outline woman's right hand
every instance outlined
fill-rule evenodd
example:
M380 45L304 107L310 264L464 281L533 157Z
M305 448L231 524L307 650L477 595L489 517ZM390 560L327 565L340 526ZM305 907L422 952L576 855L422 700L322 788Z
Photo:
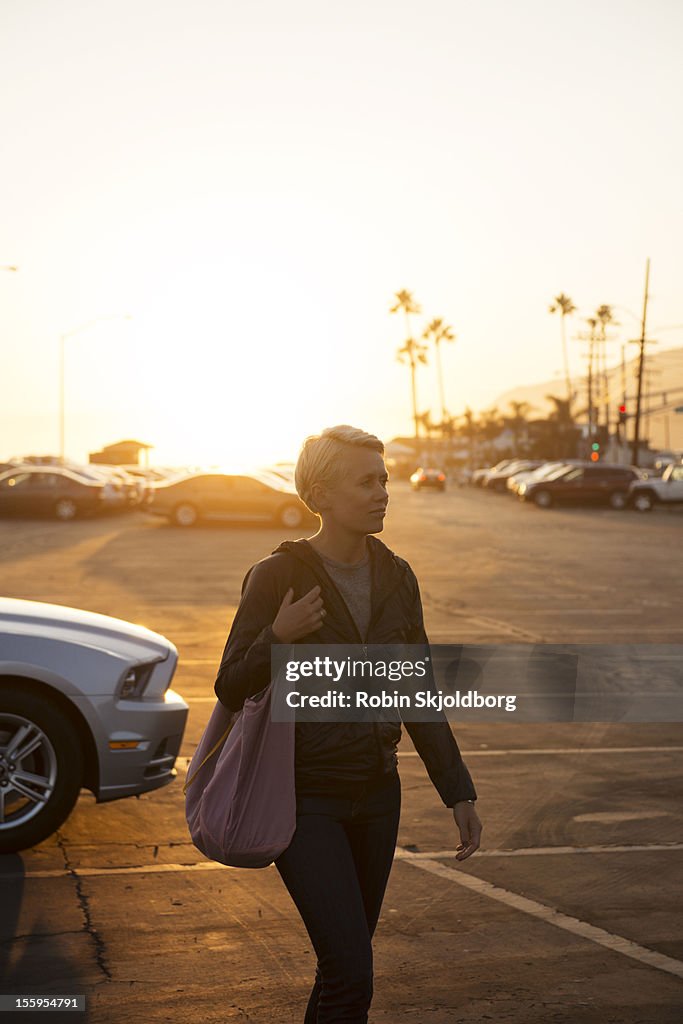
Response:
M323 607L323 601L320 595L321 587L317 585L297 601L293 601L293 588L289 588L280 607L271 629L280 643L290 643L319 629L326 613Z

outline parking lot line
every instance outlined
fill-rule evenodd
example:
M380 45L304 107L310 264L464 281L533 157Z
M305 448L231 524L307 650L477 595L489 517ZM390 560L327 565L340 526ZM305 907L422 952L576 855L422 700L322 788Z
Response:
M117 867L113 866L46 869L21 873L0 871L0 878L29 879L82 876L89 877L182 872L193 872L219 869L236 870L212 861L168 864L152 864ZM683 844L642 844L638 845L575 847L570 846L526 848L507 850L478 850L476 858L509 857L537 855L601 853L633 853L671 851L683 850ZM429 851L420 853L397 847L394 860L423 862L455 857L456 850Z
M475 756L541 755L601 754L653 753L676 752L683 751L683 746L668 746L619 747L595 748L507 749L466 750L461 751L463 758L471 758ZM176 760L175 768L179 774L187 773L191 759L185 756ZM399 751L399 759L420 757L416 751Z
M674 851L683 850L683 843L672 843L669 844L596 845L583 847L568 846L540 847L491 850L479 849L476 855L477 859L484 857L511 857L541 855L550 855L618 853L624 853L658 851ZM396 851L395 859L439 859L455 857L456 850L421 852L406 850L399 847Z
M654 752L658 753L670 751L677 752L683 751L683 746L665 745L660 746L571 748L550 748L461 750L463 757L482 756L536 755L577 754L592 754L635 753ZM420 756L416 751L399 752L399 758Z
M474 875L445 866L432 859L420 859L418 855L404 851L400 859L418 869L469 889L478 894L495 900L522 912L616 952L683 979L683 962L640 945L630 940L563 913L536 901L483 880Z

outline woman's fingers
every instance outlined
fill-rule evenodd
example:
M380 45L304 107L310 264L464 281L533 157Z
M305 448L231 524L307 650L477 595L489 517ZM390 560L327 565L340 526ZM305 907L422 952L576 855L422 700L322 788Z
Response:
M312 629L315 630L320 629L323 623L324 617L326 613L324 609L320 609L313 613L311 619L312 625Z
M293 588L289 588L280 607L276 620L280 633L275 629L276 635L286 635L288 643L320 628L326 613L324 608L320 585L316 585L310 591L297 601L293 601Z
M456 847L456 860L461 861L467 859L479 848L481 839L482 825L473 806L463 802L456 804L453 813L459 831L461 843Z
M480 846L481 832L481 828L473 824L471 828L469 837L466 837L461 834L462 843L456 849L461 852L456 853L456 859L460 861L466 859L474 853Z

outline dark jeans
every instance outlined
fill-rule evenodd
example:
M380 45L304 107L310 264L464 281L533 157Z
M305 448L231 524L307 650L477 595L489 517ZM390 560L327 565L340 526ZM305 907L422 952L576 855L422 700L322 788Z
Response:
M400 779L395 770L375 783L359 789L354 798L334 796L297 796L297 828L290 846L276 861L276 866L303 920L317 956L316 977L303 1024L366 1024L373 991L372 948L371 941L378 919L393 860L400 814Z

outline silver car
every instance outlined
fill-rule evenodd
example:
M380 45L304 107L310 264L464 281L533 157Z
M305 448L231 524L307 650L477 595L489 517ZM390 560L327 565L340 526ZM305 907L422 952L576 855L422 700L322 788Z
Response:
M107 616L72 608L18 599L0 598L0 853L14 852L39 843L58 829L72 811L82 786L92 791L99 803L153 790L171 782L188 715L188 705L169 687L179 658L175 646L164 637L144 627Z

